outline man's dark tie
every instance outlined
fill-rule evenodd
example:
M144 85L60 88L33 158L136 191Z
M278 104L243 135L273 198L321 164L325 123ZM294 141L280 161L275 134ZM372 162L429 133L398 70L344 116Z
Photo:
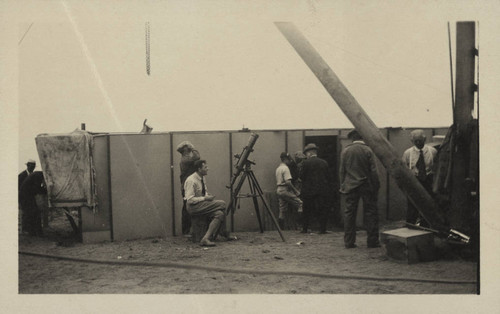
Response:
M420 151L419 158L416 164L416 169L417 167L418 173L417 178L422 182L426 180L426 167L424 159L423 151L421 149Z
M201 177L202 189L202 196L205 196L206 195L206 191L204 182L203 177Z

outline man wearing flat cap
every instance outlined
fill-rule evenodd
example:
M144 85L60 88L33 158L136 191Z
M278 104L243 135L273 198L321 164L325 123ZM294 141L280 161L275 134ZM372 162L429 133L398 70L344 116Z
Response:
M352 144L347 145L342 152L340 161L339 178L341 186L340 192L345 195L344 243L346 248L356 248L356 219L359 199L363 199L364 224L367 234L367 247L370 248L380 247L379 239L378 218L378 209L377 205L378 197L378 192L380 185L378 174L375 162L375 156L371 149L364 143L361 136L355 129L348 133L348 138L352 140Z
M301 192L303 203L302 233L307 233L311 216L314 215L319 220L320 228L319 233L323 234L327 233L326 228L327 224L328 210L329 205L328 200L329 187L331 186L331 181L330 174L327 162L317 156L318 148L314 143L306 145L303 152L307 159L302 162L300 177L302 184Z
M434 162L437 155L436 149L425 144L426 136L423 130L418 129L410 132L410 138L414 146L406 150L403 155L402 159L405 164L417 178L432 197L433 173ZM418 225L428 226L419 213L411 201L408 199L408 205L407 209L406 222Z
M187 178L196 171L195 162L200 159L200 155L193 145L193 144L188 141L182 141L177 147L177 151L182 154L180 164L180 171L181 191L183 199L182 218L182 234L186 235L190 233L191 223L191 218L186 208L186 202L184 199L185 195L184 184Z

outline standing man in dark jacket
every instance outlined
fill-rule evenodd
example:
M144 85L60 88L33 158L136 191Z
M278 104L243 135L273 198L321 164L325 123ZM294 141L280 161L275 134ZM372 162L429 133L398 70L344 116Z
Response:
M313 143L309 143L304 149L304 154L306 155L307 159L302 162L300 177L302 183L301 194L303 202L302 233L307 233L310 219L312 214L319 220L320 226L319 234L323 234L327 233L326 231L328 212L328 191L331 181L329 173L328 165L326 161L317 157L318 147Z
M36 163L33 159L29 159L26 164L27 168L18 175L18 203L20 211L21 221L21 230L26 231L27 231L29 227L28 226L29 222L26 213L22 210L21 205L21 198L20 194L21 186L24 181L29 175L33 173L33 172L36 167Z
M30 159L26 162L27 169L18 174L18 192L21 186L21 185L26 178L32 173L36 167L36 163L34 160Z
M344 228L345 232L344 239L345 248L356 248L356 219L359 199L363 198L364 223L367 233L367 246L370 248L379 247L378 212L377 203L380 184L375 161L375 156L371 149L364 143L359 133L355 129L347 135L353 142L342 151L340 164L339 177L341 186L340 192L345 195L345 199L346 203Z
M19 193L19 198L22 211L25 218L26 229L23 229L33 236L37 235L38 236L42 235L41 215L41 211L36 202L35 196L38 194L46 194L47 192L45 185L43 174L41 171L35 171L26 178L21 185Z

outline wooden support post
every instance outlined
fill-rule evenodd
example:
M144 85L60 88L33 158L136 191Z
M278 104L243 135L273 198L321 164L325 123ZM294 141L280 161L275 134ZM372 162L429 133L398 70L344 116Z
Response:
M387 170L391 174L402 191L406 193L409 198L414 204L423 217L428 221L433 228L443 232L448 232L448 229L444 224L443 216L440 209L418 180L403 163L401 159L394 148L382 134L374 123L332 70L302 34L295 27L292 23L284 22L276 22L275 24L281 32L316 76L350 121L361 135L366 143L371 148Z
M474 82L475 66L475 22L457 22L456 47L456 89L455 110L454 115L456 126L456 145L453 154L453 161L451 179L452 188L451 191L451 209L449 212L449 217L451 228L463 229L467 226L468 215L471 211L471 201L470 192L467 187L466 180L469 175L470 144L471 140L472 113L474 108L474 98L475 86Z

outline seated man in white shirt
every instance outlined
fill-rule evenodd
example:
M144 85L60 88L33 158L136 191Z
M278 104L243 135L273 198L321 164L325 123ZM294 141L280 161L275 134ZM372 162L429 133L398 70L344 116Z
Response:
M206 160L197 160L194 164L196 171L187 178L184 184L185 198L187 205L187 210L190 215L193 216L203 215L211 219L208 229L206 233L200 242L200 246L215 246L215 243L210 240L214 237L219 229L219 226L224 223L225 217L224 210L225 212L226 204L223 200L214 200L214 196L207 193L206 185L204 181L204 177L208 172L208 166Z

